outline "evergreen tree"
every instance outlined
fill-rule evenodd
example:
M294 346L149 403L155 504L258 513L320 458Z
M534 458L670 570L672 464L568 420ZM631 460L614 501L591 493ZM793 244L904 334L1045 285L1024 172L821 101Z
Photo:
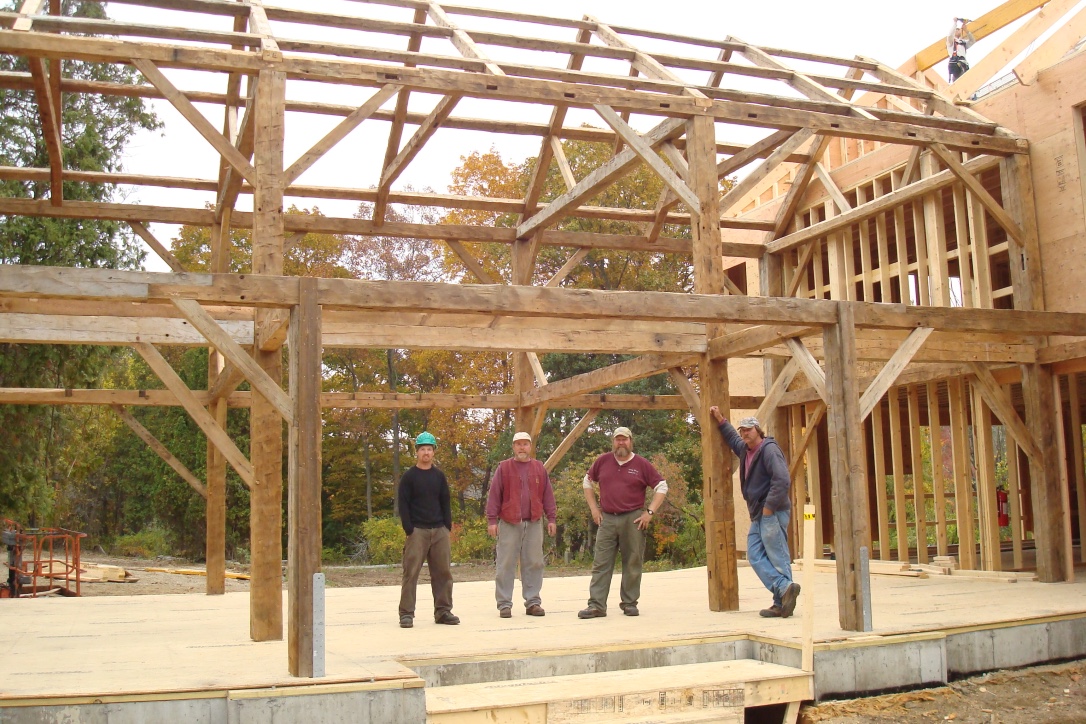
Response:
M5 444L0 447L0 514L39 524L50 522L52 503L63 478L74 463L72 442L79 442L73 412L60 407L0 406L0 429L6 430ZM0 263L78 267L137 268L142 260L139 248L131 234L112 221L37 218L8 215L0 217ZM126 145L139 129L153 130L159 123L141 99L108 95L64 93L62 103L63 166L67 169L110 172L120 170ZM116 351L89 346L21 345L0 344L0 387L93 387ZM32 91L0 90L0 164L25 168L49 168L49 154L41 133L37 102ZM62 75L66 78L136 85L140 75L127 65L62 61ZM117 199L116 186L65 181L62 195L68 200L105 202ZM0 180L0 196L35 199L47 197L48 182ZM105 19L102 3L70 0L63 3L64 15ZM0 54L0 72L28 73L29 67L26 58ZM2 2L4 11L18 10L19 2Z

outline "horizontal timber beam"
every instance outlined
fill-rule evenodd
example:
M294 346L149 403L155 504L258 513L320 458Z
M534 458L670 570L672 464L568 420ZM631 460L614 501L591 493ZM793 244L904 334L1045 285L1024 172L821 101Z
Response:
M319 303L328 309L345 310L493 314L499 310L502 316L578 319L622 319L670 322L773 324L796 326L821 326L833 324L839 304L852 305L857 328L910 329L921 326L939 330L1017 334L1023 337L1052 334L1086 338L1086 313L966 308L919 307L896 304L765 297L483 285L326 279L318 279ZM257 307L289 307L298 303L298 278L253 275L176 273L0 265L0 297L74 299L116 301L169 301L175 298L188 298L202 303Z
M517 396L512 394L393 393L377 392L326 392L321 394L321 408L329 409L515 409L519 402ZM62 389L40 388L0 388L0 404L37 405L109 405L167 407L181 406L181 402L168 390ZM679 395L595 394L582 394L548 403L550 409L688 410L686 399ZM245 409L250 406L251 393L247 391L232 392L227 398L228 407ZM762 397L731 396L732 406L738 409L757 409ZM191 393L197 401L205 405L211 403L211 394L196 390Z
M771 128L809 128L817 133L912 145L938 142L973 153L991 153L1002 155L1028 152L1028 142L983 134L928 128L902 123L775 107L761 104L632 91L581 83L496 76L489 74L426 68L395 67L335 58L315 58L285 54L282 62L276 65L291 78L374 87L396 82L413 91L550 105L564 105L587 108L600 103L620 111L681 118L705 114L723 122ZM87 37L70 37L34 32L0 31L0 52L16 55L35 55L98 62L128 62L137 57L159 66L223 72L257 73L266 63L258 54L237 50L194 47L181 44L138 42Z

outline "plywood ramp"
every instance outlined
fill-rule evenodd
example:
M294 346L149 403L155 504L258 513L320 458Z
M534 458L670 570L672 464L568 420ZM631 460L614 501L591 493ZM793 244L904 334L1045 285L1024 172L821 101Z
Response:
M739 660L643 669L429 688L426 695L427 721L433 724L467 724L474 722L533 724L562 724L566 722L742 722L745 707L799 702L813 698L813 676L798 669L757 661Z

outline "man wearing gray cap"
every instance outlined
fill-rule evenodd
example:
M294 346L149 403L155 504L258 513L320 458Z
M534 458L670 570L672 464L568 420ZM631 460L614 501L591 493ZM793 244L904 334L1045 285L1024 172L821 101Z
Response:
M725 442L739 458L741 488L752 521L747 540L747 559L763 584L773 595L773 605L759 612L762 617L789 617L793 614L801 587L792 580L791 561L787 537L791 506L789 494L790 478L787 461L773 437L766 437L756 416L741 419L737 430L726 420L717 406L710 406L710 412L717 422Z
M556 535L556 503L547 471L541 463L532 457L532 439L528 432L516 432L512 443L514 456L500 463L491 481L486 508L489 535L497 538L495 594L500 617L511 618L513 584L519 562L522 590L526 615L544 616L540 595L544 571L542 517L546 516L548 534Z
M644 533L656 512L663 503L668 489L667 483L648 460L632 452L632 433L628 427L618 427L612 435L613 451L597 457L583 480L584 495L598 529L596 540L588 606L578 613L579 618L588 619L606 616L608 596L617 552L622 555L622 575L620 591L621 608L626 616L637 616L645 538ZM598 507L592 483L599 482L600 500ZM652 501L645 507L646 490L654 489Z

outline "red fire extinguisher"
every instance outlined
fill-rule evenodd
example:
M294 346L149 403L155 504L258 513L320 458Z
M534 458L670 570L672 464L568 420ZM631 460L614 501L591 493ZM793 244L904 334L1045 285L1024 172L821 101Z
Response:
M1004 489L1000 488L996 492L998 516L998 525L1001 527L1010 525L1009 506L1009 499L1008 494Z

